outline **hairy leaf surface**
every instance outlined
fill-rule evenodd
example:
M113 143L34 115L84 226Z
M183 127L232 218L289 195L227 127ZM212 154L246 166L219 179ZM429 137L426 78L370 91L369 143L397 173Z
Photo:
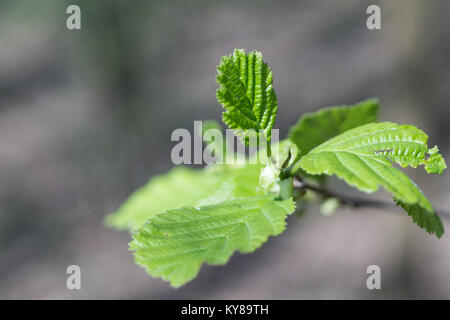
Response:
M275 236L284 231L286 216L294 211L295 205L292 200L278 201L274 200L272 196L258 196L237 199L210 206L204 206L199 208L189 207L167 211L152 218L134 234L130 247L134 252L136 263L144 267L151 276L161 277L175 287L179 287L194 278L198 273L202 264L221 265L226 263L235 250L244 253L252 252L266 242L269 236Z
M256 131L262 130L266 138L270 143L271 136L271 132L277 113L277 101L273 86L273 80L272 73L268 65L263 60L260 52L251 52L247 54L244 49L235 50L231 55L222 57L221 62L218 67L216 80L220 86L216 94L218 102L221 103L225 110L222 115L223 121L240 136L246 136L248 130L252 129Z
M413 126L396 124L388 122L373 124L368 124L348 131L325 142L312 150L300 160L300 167L310 174L325 174L330 175L334 174L343 179L349 184L365 192L376 192L380 185L393 194L397 201L413 218L415 223L440 237L443 232L442 224L429 202L418 187L402 172L392 166L390 160L404 167L409 166L416 167L420 165L425 165L428 171L434 173L441 173L445 168L445 164L430 157L430 153L437 154L436 148L429 150L427 146L428 137L425 133ZM429 165L431 160L434 165Z

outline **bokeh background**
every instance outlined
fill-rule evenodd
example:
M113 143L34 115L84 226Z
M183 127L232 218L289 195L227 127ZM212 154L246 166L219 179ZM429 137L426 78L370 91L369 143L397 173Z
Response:
M1 0L0 5L0 299L166 299L229 298L238 299L369 298L450 298L450 232L439 241L416 227L407 215L398 210L340 210L332 217L324 217L314 206L302 219L290 216L287 231L250 255L235 254L225 267L204 266L196 280L176 291L162 280L149 277L141 267L135 265L128 249L129 233L106 228L103 223L104 216L118 207L132 191L145 184L150 176L170 170L171 132L177 128L193 129L193 120L220 119L221 109L215 99L215 73L220 57L237 48L262 51L274 74L274 86L278 95L279 113L276 125L284 136L302 113L331 105L353 103L369 97L378 97L382 103L381 119L417 125L430 134L430 145L438 144L445 157L450 160L450 2L446 0L363 1L355 0L333 1L219 1L119 1ZM440 211L450 211L450 181L448 172L440 176L429 176L420 170L406 170ZM382 11L382 30L372 32L366 28L366 9L369 4L379 4ZM79 4L82 12L82 31L66 30L66 9L69 4ZM66 267L72 264L80 265L82 273L82 290L66 290ZM367 290L366 285L366 267L372 264L380 265L382 273L382 290ZM450 231L450 218L447 214L445 225ZM380 191L375 197L390 199Z

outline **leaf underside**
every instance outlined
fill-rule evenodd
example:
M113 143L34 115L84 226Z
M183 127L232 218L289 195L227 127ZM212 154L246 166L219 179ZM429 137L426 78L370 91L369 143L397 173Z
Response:
M435 173L441 173L445 167L445 163L440 155L438 163L429 156L434 150L427 147L427 135L415 127L407 125L399 125L388 122L364 125L346 132L321 144L312 150L300 160L300 167L309 174L325 174L330 175L334 174L359 190L367 192L376 192L380 185L393 194L395 199L412 217L415 223L430 233L435 233L438 238L445 232L442 224L429 202L418 187L402 172L394 167L389 160L404 167L410 166L415 168L419 165L424 165L428 172ZM432 160L434 165L429 165Z
M252 252L266 242L269 236L275 236L284 231L286 216L294 211L295 205L292 200L278 201L274 200L273 196L261 196L241 198L213 205L198 208L188 207L168 211L152 218L133 235L133 240L130 244L130 249L134 251L136 263L144 267L150 275L169 281L173 287L178 287L193 279L198 273L202 264L221 265L226 263L235 250L244 253Z
M231 55L222 57L221 62L218 67L216 80L220 86L216 93L218 102L222 105L225 110L222 115L223 122L230 128L234 130L237 135L246 135L247 130L252 129L256 131L262 130L266 138L270 143L271 136L271 132L277 113L277 100L273 86L273 80L272 73L268 65L263 60L260 52L251 52L247 54L244 50L240 49L235 51Z

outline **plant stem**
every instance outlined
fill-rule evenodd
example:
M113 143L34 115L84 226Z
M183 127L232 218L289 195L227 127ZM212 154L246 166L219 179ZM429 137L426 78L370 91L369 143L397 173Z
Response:
M354 208L363 207L385 209L393 208L395 206L394 202L388 202L380 200L376 200L359 198L340 194L331 191L321 187L309 184L304 181L300 181L294 178L294 188L298 190L309 190L321 195L326 198L335 198L343 205L349 206ZM444 218L450 219L450 213L436 210L440 215Z
M366 199L358 198L339 194L328 190L323 188L308 184L304 182L294 181L294 187L300 190L304 189L306 190L310 190L323 196L326 198L336 198L341 204L353 207L363 207L384 208L392 208L392 203L378 200Z

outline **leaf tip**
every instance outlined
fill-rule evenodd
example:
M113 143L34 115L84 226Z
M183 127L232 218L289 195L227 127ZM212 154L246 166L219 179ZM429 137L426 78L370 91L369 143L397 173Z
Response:
M425 169L427 173L431 173L442 174L443 172L447 167L446 163L443 157L439 152L438 146L434 146L434 147L428 150L428 154L426 155L425 164Z

